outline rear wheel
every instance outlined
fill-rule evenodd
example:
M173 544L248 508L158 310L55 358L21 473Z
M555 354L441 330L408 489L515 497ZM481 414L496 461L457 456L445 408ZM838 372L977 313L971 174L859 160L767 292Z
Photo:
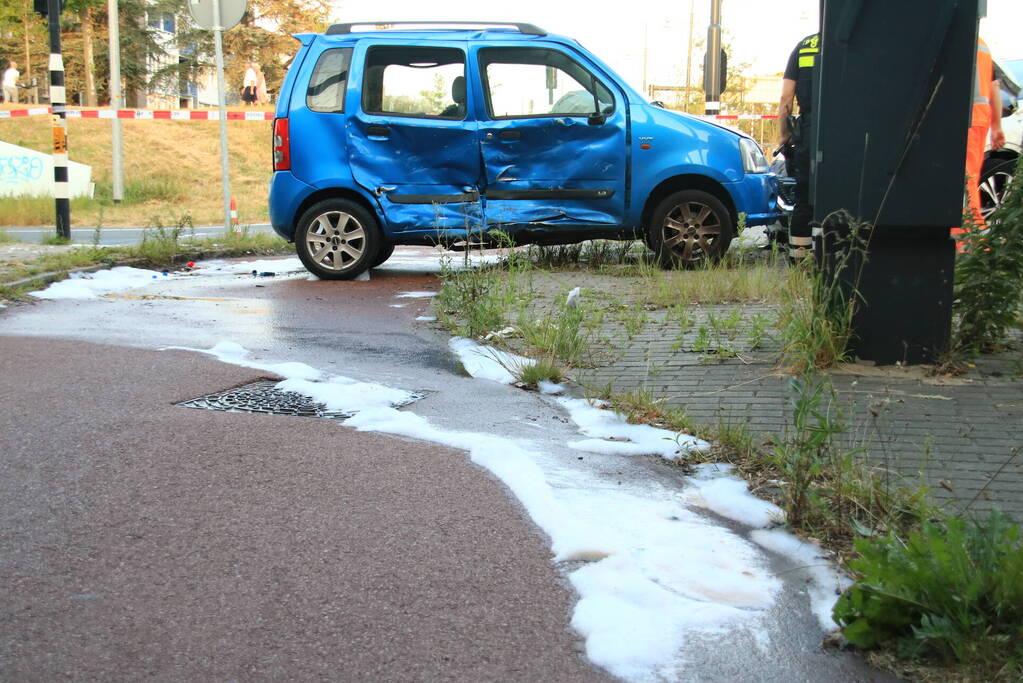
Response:
M383 240L375 218L359 204L346 199L334 198L321 201L309 208L300 218L295 235L296 253L308 270L322 279L335 280L352 279L371 267L379 253Z
M985 161L982 170L979 185L981 209L981 213L986 222L1003 201L1005 194L1012 180L1017 163L1016 159L1005 159L993 158Z
M647 244L657 255L662 267L693 266L708 262L716 262L722 258L734 236L735 227L730 213L721 201L709 193L698 190L684 190L669 195L655 210L647 230Z

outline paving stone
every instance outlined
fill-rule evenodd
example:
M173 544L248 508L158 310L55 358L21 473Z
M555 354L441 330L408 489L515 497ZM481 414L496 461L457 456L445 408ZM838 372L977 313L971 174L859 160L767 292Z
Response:
M832 374L847 430L841 442L848 447L862 447L864 463L887 466L908 482L930 481L933 501L959 509L969 503L970 514L983 514L995 508L1023 521L1023 352L1023 335L1016 331L1016 348L1005 353L981 357L965 377L952 380L929 378L911 368L863 369L861 375ZM692 419L713 424L742 422L755 436L784 435L792 421L794 394L776 366L781 340L776 330L769 328L758 349L752 350L753 315L773 321L777 313L771 305L699 305L684 306L693 323L685 331L666 310L649 310L642 330L628 335L621 313L608 312L593 336L614 349L603 364L575 372L576 379L596 388L612 383L616 391L646 390L672 407L683 408ZM625 302L637 300L629 288L644 286L641 280L574 272L554 275L534 283L539 301L562 296L577 283L584 288L584 301L609 301L613 298ZM712 319L727 321L736 309L741 313L733 339L711 333ZM715 357L715 348L740 352L742 357ZM700 347L700 326L708 330ZM952 492L937 485L947 481Z

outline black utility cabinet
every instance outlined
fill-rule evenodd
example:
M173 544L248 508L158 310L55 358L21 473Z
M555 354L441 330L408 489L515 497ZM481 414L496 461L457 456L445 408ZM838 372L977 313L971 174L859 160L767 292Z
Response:
M816 92L813 196L816 220L824 222L823 253L818 254L825 269L834 269L849 223L825 219L838 210L875 226L862 269L857 258L841 275L845 287L858 290L861 300L854 322L855 334L851 349L857 357L884 364L929 362L949 344L955 246L948 232L962 221L965 153L971 111L979 0L824 0L823 46Z

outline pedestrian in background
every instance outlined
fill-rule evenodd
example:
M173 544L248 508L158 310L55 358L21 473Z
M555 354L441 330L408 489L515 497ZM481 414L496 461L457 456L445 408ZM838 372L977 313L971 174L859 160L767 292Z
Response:
M17 81L21 75L17 68L17 64L12 60L8 64L8 68L4 71L2 79L2 90L4 102L9 103L18 103Z
M789 172L795 179L795 205L789 221L789 257L794 262L799 262L809 254L812 243L810 222L813 216L813 208L809 198L810 178L810 147L812 131L812 118L814 74L820 57L820 34L816 33L806 37L798 43L790 55L783 77L782 90L778 108L779 134L778 146L786 150L786 161ZM794 100L799 104L799 113L794 128L791 124Z
M257 101L257 95L258 77L255 63L249 61L243 79L242 100L245 106L254 106Z
M999 84L994 75L993 61L990 50L984 41L978 37L978 43L971 123L968 136L966 163L966 188L967 210L972 218L972 225L978 229L986 229L986 222L981 212L979 181L982 171L986 144L990 135L990 149L997 150L1005 145L1005 137L1001 123L1002 110ZM951 229L954 236L965 234L966 229L961 227Z
M258 104L263 105L269 105L269 97L267 89L266 80L265 76L261 68L258 64L255 64L255 68L257 75L257 87L256 91Z

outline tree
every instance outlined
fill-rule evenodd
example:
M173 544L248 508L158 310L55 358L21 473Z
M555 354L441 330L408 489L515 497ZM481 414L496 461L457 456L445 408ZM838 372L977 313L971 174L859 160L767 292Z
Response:
M290 36L295 33L323 32L330 6L327 0L249 0L247 10L239 25L223 33L223 43L225 59L225 74L229 90L240 91L247 61L261 64L269 91L278 91L285 74L288 60L297 50L297 42ZM212 31L197 28L189 21L181 23L175 40L183 55L178 65L169 65L159 76L197 80L213 61L214 49ZM174 0L185 15L185 0Z

